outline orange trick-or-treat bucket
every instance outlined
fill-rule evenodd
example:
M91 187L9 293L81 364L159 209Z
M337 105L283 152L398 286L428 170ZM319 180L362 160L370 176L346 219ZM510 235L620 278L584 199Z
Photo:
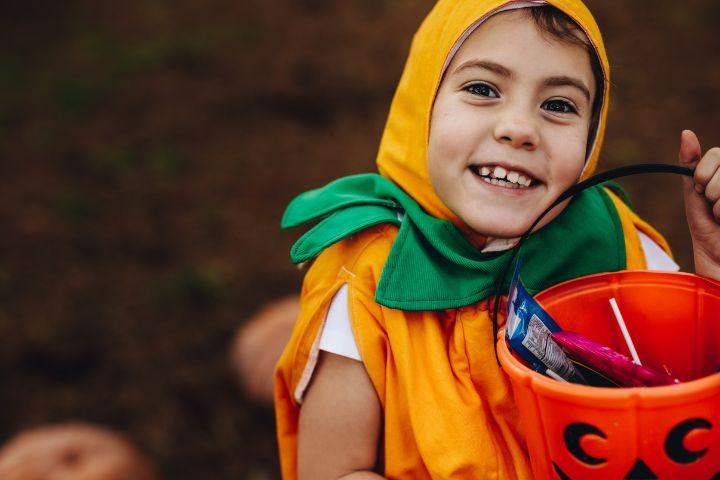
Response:
M552 287L534 296L563 329L579 333L629 356L628 349L609 303L610 297L617 300L642 364L660 371L668 370L683 383L671 386L636 388L604 388L558 382L528 368L509 351L503 333L498 342L499 359L512 384L528 446L534 475L539 479L605 480L612 479L720 479L720 374L716 374L720 366L720 283L690 274L646 271L625 271L581 277Z

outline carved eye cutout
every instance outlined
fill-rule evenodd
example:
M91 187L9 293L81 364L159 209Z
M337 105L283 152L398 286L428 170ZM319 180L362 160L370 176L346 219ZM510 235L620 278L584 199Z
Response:
M709 449L706 445L710 442L709 432L714 427L708 420L700 418L693 418L681 422L671 429L664 441L664 452L669 459L678 464L686 465L698 461L708 453ZM607 435L597 427L586 423L570 423L564 430L564 442L568 452L579 461L587 465L595 467L605 464L612 464L607 458ZM624 477L624 480L657 479L657 475L642 458L638 458L631 468ZM553 462L553 467L558 478L562 480L571 480L569 476L561 469L557 463ZM720 480L719 472L710 480Z
M607 438L606 434L594 426L586 423L572 423L565 428L564 435L565 444L569 452L576 458L582 462L589 465L599 465L607 462L607 459L593 456L582 447L589 442L584 442L584 437L589 436L599 437L603 439Z
M665 442L665 451L668 457L676 463L687 464L697 461L707 453L708 447L695 451L688 449L686 441L698 436L699 430L708 430L712 429L712 425L709 421L699 418L695 418L684 421L673 428L669 433Z

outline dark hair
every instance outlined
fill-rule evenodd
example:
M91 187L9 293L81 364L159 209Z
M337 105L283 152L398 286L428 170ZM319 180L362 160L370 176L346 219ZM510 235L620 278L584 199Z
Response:
M592 106L592 110L590 126L586 150L590 150L597 134L600 116L600 109L603 100L605 79L603 69L594 45L588 39L581 28L570 16L553 6L527 8L529 14L541 32L546 33L551 38L564 43L581 46L587 49L590 58L591 68L595 78L596 92Z

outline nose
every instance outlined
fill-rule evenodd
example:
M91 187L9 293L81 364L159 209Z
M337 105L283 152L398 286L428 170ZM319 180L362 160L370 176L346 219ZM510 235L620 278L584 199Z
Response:
M536 124L531 120L527 114L513 111L502 116L498 120L494 132L495 139L499 142L512 146L514 148L520 148L531 151L537 148L539 141L539 134Z

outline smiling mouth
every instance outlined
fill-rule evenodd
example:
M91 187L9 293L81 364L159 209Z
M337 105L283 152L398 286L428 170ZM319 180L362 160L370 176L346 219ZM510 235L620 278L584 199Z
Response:
M539 181L528 176L528 175L499 166L484 166L472 165L468 168L472 171L472 173L487 183L498 186L515 189L525 189L530 188L540 183Z

